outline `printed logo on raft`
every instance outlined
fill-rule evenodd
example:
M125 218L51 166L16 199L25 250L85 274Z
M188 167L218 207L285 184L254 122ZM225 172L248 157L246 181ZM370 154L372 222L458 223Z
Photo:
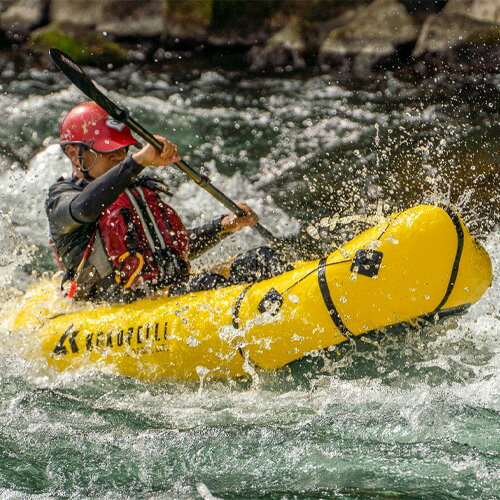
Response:
M155 323L151 325L147 324L118 329L114 329L107 332L102 331L94 332L86 332L81 336L81 332L72 325L62 334L54 333L61 336L54 346L53 354L59 356L64 356L70 353L74 354L83 351L91 351L101 349L114 349L128 347L133 350L137 350L149 347L158 350L167 350L165 343L167 339L168 322L164 322L163 324Z

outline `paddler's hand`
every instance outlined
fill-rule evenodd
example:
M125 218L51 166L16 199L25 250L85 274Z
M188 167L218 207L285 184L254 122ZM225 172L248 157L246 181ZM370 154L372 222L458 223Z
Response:
M245 203L237 203L238 206L245 212L245 216L237 216L236 214L232 213L224 217L221 221L222 228L226 232L234 232L239 231L243 229L248 226L254 226L258 221L258 217L256 213Z
M163 150L160 152L150 144L145 145L141 150L133 154L132 157L136 162L145 167L148 166L162 167L174 162L178 162L181 158L178 154L178 149L177 145L163 137L158 135L153 136L163 144Z

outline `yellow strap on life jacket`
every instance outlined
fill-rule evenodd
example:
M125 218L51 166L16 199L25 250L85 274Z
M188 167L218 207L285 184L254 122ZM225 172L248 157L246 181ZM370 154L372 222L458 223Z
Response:
M135 279L141 271L144 265L144 258L140 253L136 252L132 254L128 252L123 253L118 259L119 262L122 262L130 256L134 257L138 257L139 263L137 267L128 280L123 286L124 289L131 287ZM118 271L117 271L115 275L115 280L119 285L122 281Z

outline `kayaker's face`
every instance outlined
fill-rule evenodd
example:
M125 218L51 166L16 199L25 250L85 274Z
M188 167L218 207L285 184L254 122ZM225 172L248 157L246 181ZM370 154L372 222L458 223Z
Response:
M99 177L105 173L125 159L127 155L127 148L122 148L109 153L101 153L90 150L85 150L83 158L83 164L85 168L89 169L88 172L94 179Z
M85 169L88 169L88 174L95 179L99 177L124 160L127 155L128 147L124 147L112 152L106 153L102 153L87 149L83 152L83 165ZM76 146L68 145L66 149L67 153L76 168L78 164L78 150ZM80 171L76 170L75 175L82 176Z

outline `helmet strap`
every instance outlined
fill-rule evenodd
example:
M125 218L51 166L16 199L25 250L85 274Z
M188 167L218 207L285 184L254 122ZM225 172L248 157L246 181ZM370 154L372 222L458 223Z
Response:
M93 163L90 167L86 168L85 168L83 163L84 161L84 153L86 149L91 149L86 146L87 145L81 144L80 143L77 155L78 163L78 169L82 174L85 180L90 182L91 181L96 179L89 174L90 169L94 166L95 162L97 159L97 154L96 156Z

